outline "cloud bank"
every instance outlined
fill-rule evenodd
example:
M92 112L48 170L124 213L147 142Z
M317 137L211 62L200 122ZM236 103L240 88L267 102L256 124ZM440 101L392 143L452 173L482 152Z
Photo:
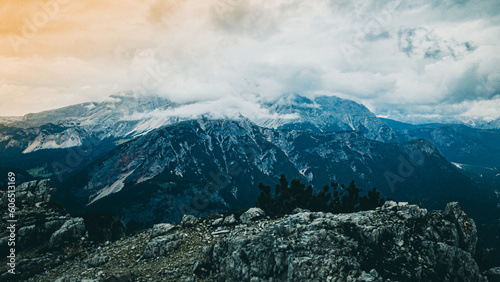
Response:
M469 116L491 119L500 117L500 15L500 7L495 0L398 1L294 0L216 0L204 1L186 0L110 1L39 0L19 1L9 0L0 10L0 16L6 23L0 29L0 115L19 115L87 101L101 101L113 93L132 90L138 93L156 93L179 103L202 101L201 105L215 105L213 101L226 100L224 106L239 109L257 109L252 114L258 114L258 108L251 105L256 99L272 97L292 92L311 97L318 95L335 95L362 103L378 115L399 117L407 115L436 115Z

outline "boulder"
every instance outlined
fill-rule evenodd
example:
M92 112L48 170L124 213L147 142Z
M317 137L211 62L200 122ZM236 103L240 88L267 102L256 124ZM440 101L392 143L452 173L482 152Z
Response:
M73 218L68 220L55 232L51 236L49 240L48 247L51 248L57 248L73 243L77 242L84 236L86 231L84 222L84 218Z
M171 231L176 228L176 226L172 224L166 223L163 223L159 224L155 224L151 230L151 238L155 238L160 236L167 235Z
M500 282L500 267L496 267L488 270L486 274L489 282Z
M257 219L264 216L265 214L263 210L259 208L254 208L251 208L242 214L240 217L241 222L245 223L245 224L255 219Z
M198 223L198 219L195 216L191 215L184 215L182 218L181 225L186 227L190 227L194 226Z
M169 235L156 237L149 241L143 252L143 258L153 258L161 256L165 256L169 254L180 246L181 242L177 234L171 234Z

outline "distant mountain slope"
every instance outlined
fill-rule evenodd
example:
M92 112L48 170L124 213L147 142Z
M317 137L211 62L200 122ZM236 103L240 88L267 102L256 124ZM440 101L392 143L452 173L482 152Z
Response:
M293 130L260 128L246 119L237 121L199 119L161 128L120 146L73 177L61 184L56 196L71 212L92 211L110 211L121 215L131 228L143 227L159 221L178 221L183 213L205 214L217 211L236 210L254 205L258 192L257 183L262 182L273 185L282 172L290 178L298 176L319 188L333 180L346 184L353 179L366 191L376 185L386 196L420 203L430 208L437 207L450 200L460 200L474 215L475 200L470 200L468 195L472 192L472 182L442 157L432 145L425 141L419 140L399 145L369 140L359 132L333 133L321 133Z
M415 125L403 123L386 119L383 119L395 130L403 134L417 138L425 139L434 144L445 157L477 182L492 189L496 189L500 192L500 129L484 129L472 128L464 125L452 124L429 124Z
M178 123L189 118L185 116L179 116L181 106L166 99L156 96L137 96L132 93L121 93L112 96L106 101L98 103L85 103L48 111L26 115L20 118L5 118L0 120L0 152L3 157L0 164L9 165L27 170L36 175L43 177L50 177L54 182L61 179L54 179L55 170L51 164L55 161L67 163L65 159L71 150L87 150L89 143L105 144L104 150L96 150L91 154L78 154L84 164L96 156L96 152L107 152L117 144L125 142L161 127ZM262 109L274 119L253 117L253 121L265 127L285 129L295 129L319 132L359 131L369 139L392 142L399 141L398 136L388 125L381 121L365 107L352 101L327 96L317 97L314 101L296 94L290 94L262 104ZM69 173L65 173L61 176L67 177ZM288 120L284 117L294 117ZM210 113L204 115L210 117Z
M49 123L66 127L77 127L95 134L101 138L126 138L139 136L157 128L192 118L176 115L173 111L184 105L176 104L165 98L152 95L148 96L137 96L132 93L121 93L116 95L112 95L108 101L97 103L85 103L33 114L28 114L21 118L2 118L0 123L10 127L33 128ZM274 118L252 117L252 121L263 127L311 130L318 132L359 131L365 134L369 139L392 142L399 140L397 134L384 122L379 119L365 107L353 101L330 96L321 96L311 100L296 94L289 94L272 101L262 102L260 106ZM213 113L207 112L201 114L211 118Z
M395 115L391 115L381 119L389 123L394 124L394 122L399 122L412 125L435 124L462 125L465 125L469 127L480 129L500 129L500 118L490 120L478 117L462 116L456 116L422 115L409 115L397 114Z
M118 138L128 136L135 130L137 135L145 132L137 132L136 125L140 123L141 119L141 115L155 111L165 110L176 105L167 99L156 96L137 96L132 93L121 93L116 95L112 95L108 101L97 103L85 103L52 110L25 115L22 119L15 119L10 122L4 122L4 125L13 127L30 128L38 127L45 124L54 124L66 127L78 127L84 130L94 133L102 139L111 137Z
M8 168L25 170L35 177L51 178L54 184L87 165L90 161L115 147L115 139L106 139L102 140L98 138L92 133L78 127L65 127L60 125L48 124L41 125L40 127L29 128L9 127L0 124L0 165Z
M320 96L312 100L296 94L290 94L279 98L273 101L263 103L264 107L269 109L271 114L277 113L280 116L295 116L295 118L284 119L280 118L273 119L255 120L256 124L264 127L306 130L317 132L359 131L365 134L367 138L380 141L391 142L399 141L397 134L384 122L379 119L364 106L353 101L339 98L334 96Z

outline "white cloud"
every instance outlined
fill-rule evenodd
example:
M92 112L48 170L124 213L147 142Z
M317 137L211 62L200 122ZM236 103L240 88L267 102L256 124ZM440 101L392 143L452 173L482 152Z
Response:
M115 92L133 90L138 93L156 93L182 103L201 101L207 102L184 106L187 114L198 114L220 108L241 110L249 114L264 114L255 103L256 97L273 97L292 91L307 96L332 94L362 102L378 114L399 113L417 115L495 115L494 110L472 110L494 108L500 89L500 58L498 54L500 42L500 19L495 1L385 1L289 0L267 1L262 0L212 1L179 0L138 2L129 0L121 2L99 1L94 6L77 3L64 7L64 14L54 19L54 24L62 27L58 30L49 25L43 30L18 54L0 56L0 99L0 115L22 114L87 101L101 100ZM227 109L224 114L235 114Z

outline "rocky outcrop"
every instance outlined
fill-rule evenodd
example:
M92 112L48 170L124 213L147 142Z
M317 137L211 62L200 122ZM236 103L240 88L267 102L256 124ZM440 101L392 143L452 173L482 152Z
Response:
M473 258L477 240L476 227L474 221L466 216L457 203L450 203L444 212L430 212L417 206L404 203L387 202L382 208L372 211L344 214L335 214L316 212L301 212L274 221L260 220L251 224L241 224L229 229L226 233L219 232L221 238L215 241L207 251L201 264L207 267L207 277L223 281L381 281L388 279L399 281L452 281L456 280L481 281L485 280Z
M16 187L16 205L33 205L37 203L46 203L51 201L53 193L55 192L55 189L50 187L50 180L42 180L38 181L32 181L23 183ZM8 193L3 193L0 198L0 206L5 207L8 203Z
M15 246L8 246L7 242L11 234L7 229L7 219L8 214L4 212L0 228L0 251L3 258L7 256L10 247L14 247L18 257L16 270L19 275L13 276L4 272L0 275L0 280L6 279L11 280L23 280L33 274L43 270L60 264L68 257L74 255L71 250L75 252L84 245L92 245L92 241L99 241L91 236L95 230L95 225L101 226L101 230L108 230L112 234L103 233L106 240L118 239L124 236L125 227L118 218L111 216L106 216L107 224L91 222L87 223L83 217L73 217L67 214L61 205L52 201L52 196L56 189L50 187L50 180L40 180L23 183L17 186L15 190L16 210L14 214L16 235ZM8 194L0 190L0 206L3 211L7 211L8 199Z
M51 248L56 248L76 242L85 235L86 231L84 221L82 218L73 218L68 220L55 232L51 236L49 240L48 247Z
M36 261L44 268L27 281L108 281L222 281L480 281L495 280L498 276L498 268L482 272L474 259L477 239L476 225L461 209L458 203L449 203L444 211L428 211L418 206L389 201L375 210L344 214L323 213L296 209L294 213L277 219L267 217L263 211L257 208L235 213L214 214L198 219L187 215L179 225L164 223L115 241L90 245L82 241L75 252L64 260L57 254L50 253L22 263L34 266ZM49 264L50 260L59 260L59 264ZM71 220L76 224L79 220Z
M487 274L488 281L493 282L500 282L500 267L494 267L496 268L491 268L491 269L487 271L486 276Z
M40 180L27 182L17 186L15 192L15 198L16 210L15 215L17 235L16 242L16 250L20 251L24 249L42 245L47 243L51 237L53 233L63 226L71 218L59 204L50 202L55 189L50 188L50 180ZM9 236L8 232L0 233L1 250L2 254L6 253L7 244L5 242ZM8 194L0 191L0 205L3 210L7 210L8 199L7 201ZM0 227L2 232L6 230L7 219L7 213L4 213L2 222L0 223Z

